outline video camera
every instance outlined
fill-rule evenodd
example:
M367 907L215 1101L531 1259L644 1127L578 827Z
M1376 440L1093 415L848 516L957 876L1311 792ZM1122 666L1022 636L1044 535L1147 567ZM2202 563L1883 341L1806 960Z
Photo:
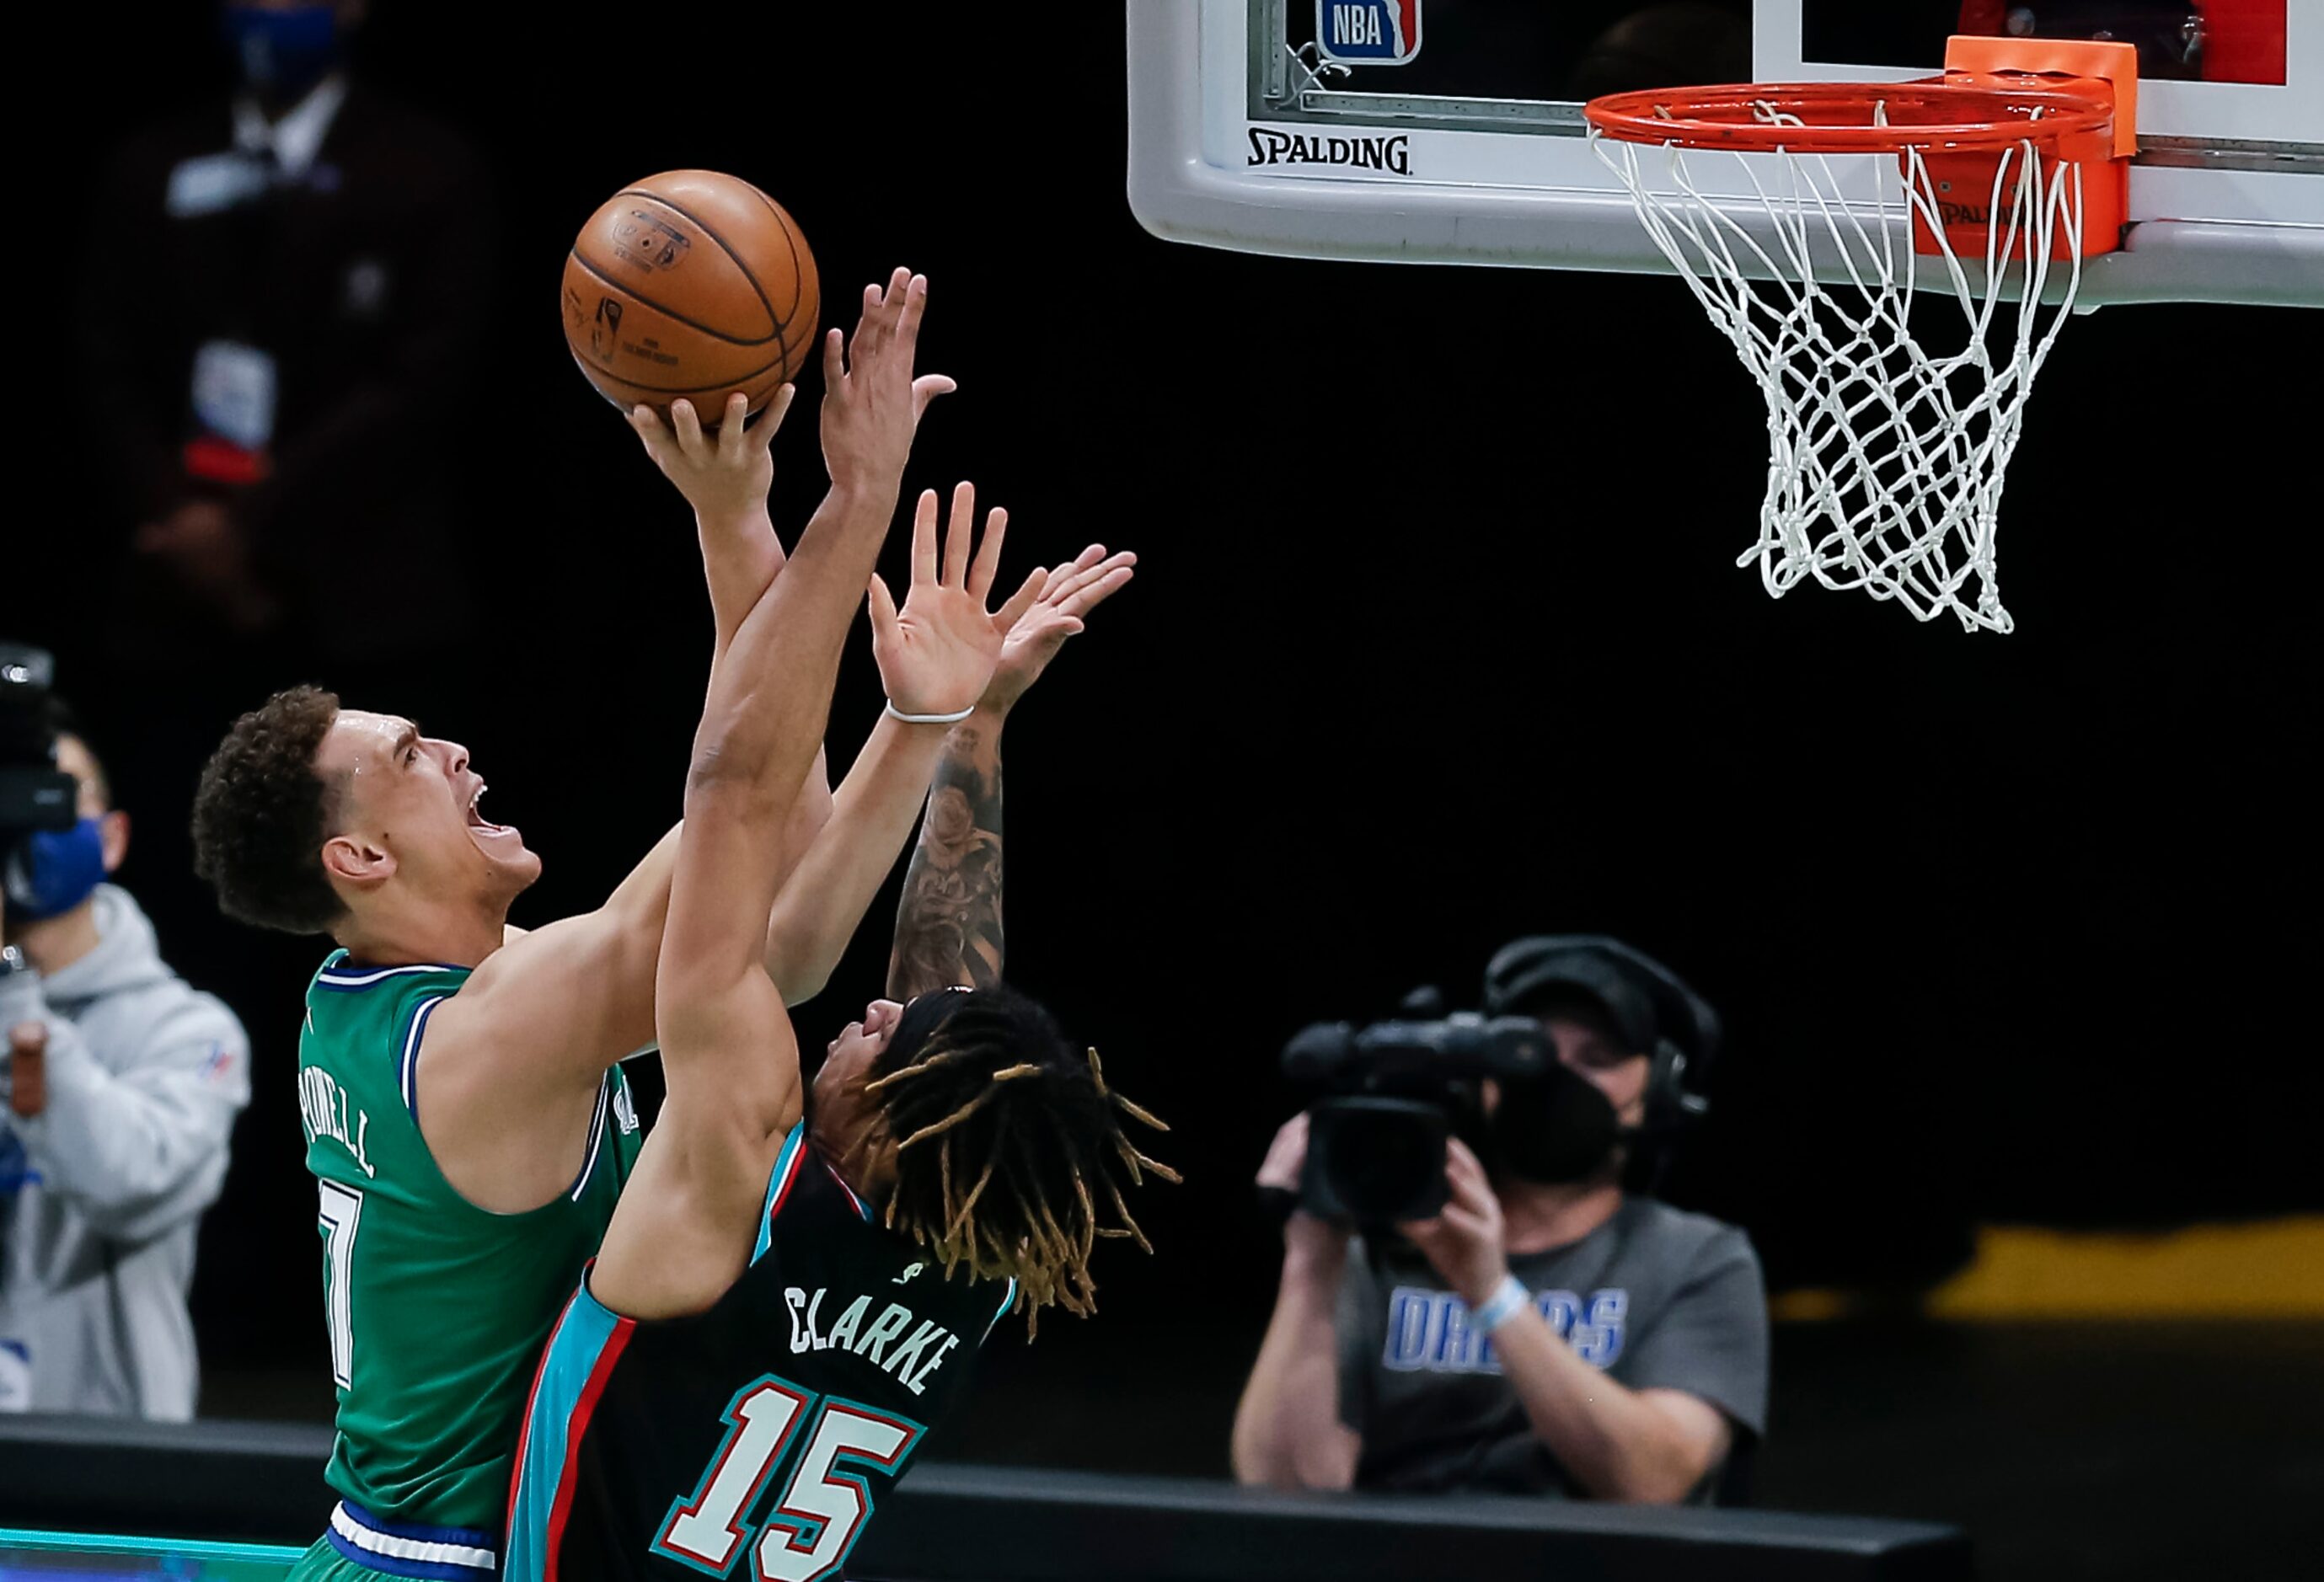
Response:
M1283 1070L1293 1081L1327 1094L1309 1109L1308 1146L1296 1204L1317 1215L1373 1228L1433 1216L1449 1200L1444 1164L1446 1141L1457 1134L1476 1141L1484 1120L1480 1082L1489 1076L1506 1082L1540 1077L1557 1057L1539 1021L1520 1016L1489 1017L1471 1011L1443 1015L1439 991L1425 988L1406 998L1405 1017L1359 1026L1344 1022L1314 1024L1300 1031L1282 1051Z
M1701 1081L1720 1042L1720 1021L1711 1007L1660 961L1609 935L1529 935L1499 950L1486 969L1482 1013L1443 1014L1440 993L1418 989L1403 1003L1406 1018L1367 1025L1320 1024L1303 1029L1282 1052L1286 1075L1326 1095L1310 1109L1307 1154L1299 1190L1265 1192L1268 1206L1286 1215L1294 1206L1370 1229L1435 1214L1449 1197L1443 1165L1447 1139L1462 1136L1497 1174L1546 1183L1589 1180L1618 1157L1642 1191L1654 1191L1678 1136L1702 1118L1709 1105ZM1649 1061L1637 1117L1626 1122L1597 1083L1561 1062L1542 1017L1545 1010L1587 1007L1616 1046ZM1484 1079L1497 1079L1500 1102L1489 1118L1483 1107Z
M78 787L75 778L56 767L56 735L49 705L55 664L47 651L18 644L0 642L0 860L7 857L16 842L28 833L70 829L77 820Z

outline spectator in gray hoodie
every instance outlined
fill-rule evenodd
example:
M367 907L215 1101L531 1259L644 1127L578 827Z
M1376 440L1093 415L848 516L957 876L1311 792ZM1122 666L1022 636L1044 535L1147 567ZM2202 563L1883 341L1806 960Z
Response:
M229 1132L249 1097L249 1044L240 1023L219 1000L189 988L160 958L152 927L127 892L104 881L127 851L128 818L113 807L103 768L77 734L60 735L57 763L79 782L79 824L22 849L0 905L0 1410L95 1413L183 1421L193 1416L199 1375L188 1301L199 1218L219 1191L227 1168Z

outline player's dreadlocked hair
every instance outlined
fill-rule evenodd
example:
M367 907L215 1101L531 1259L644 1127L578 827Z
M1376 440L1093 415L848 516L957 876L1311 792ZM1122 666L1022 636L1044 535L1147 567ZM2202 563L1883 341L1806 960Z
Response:
M910 1005L864 1086L896 1146L896 1173L884 1223L927 1249L950 1274L956 1266L983 1279L1015 1278L1030 1329L1045 1304L1086 1317L1095 1309L1088 1261L1097 1239L1126 1237L1152 1251L1124 1200L1123 1183L1140 1184L1146 1171L1175 1182L1177 1173L1139 1151L1123 1129L1124 1117L1161 1131L1165 1124L1106 1086L1096 1050L1076 1055L1044 1007L1005 987L923 995Z

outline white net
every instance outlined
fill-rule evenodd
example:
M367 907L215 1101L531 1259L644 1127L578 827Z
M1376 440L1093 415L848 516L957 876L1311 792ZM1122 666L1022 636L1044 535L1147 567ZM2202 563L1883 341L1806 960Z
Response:
M2012 621L2000 601L1995 558L1999 498L2032 384L2068 314L2080 278L2080 168L2049 164L2031 141L2000 152L1990 193L1954 193L1932 176L1919 152L1845 156L1694 149L1619 141L1591 131L1593 149L1628 189L1642 222L1763 390L1772 452L1758 541L1737 564L1757 562L1766 590L1778 597L1804 577L1896 601L1923 621L1950 612L1969 630L2010 630ZM1983 199L1991 220L1984 258L1916 254L1905 219L1914 215L1941 240L1946 222ZM1961 315L1957 349L1923 347L1911 324L1915 299L1949 293ZM1740 166L1757 201L1706 195L1737 189L1708 179ZM1843 197L1843 181L1859 191L1869 171L1883 190L1876 208ZM1758 115L1768 124L1801 124L1770 105ZM2069 257L2052 266L2052 241L2062 234Z

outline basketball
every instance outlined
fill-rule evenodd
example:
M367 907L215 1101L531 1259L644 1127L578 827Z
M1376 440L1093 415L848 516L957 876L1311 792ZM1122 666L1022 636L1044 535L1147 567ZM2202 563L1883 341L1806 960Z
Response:
M576 236L564 268L561 301L568 348L595 387L624 412L643 402L668 419L669 403L682 396L691 401L707 427L715 425L731 391L744 391L752 415L805 365L816 345L820 298L816 267L807 243L789 216L753 185L718 171L682 170L660 173L624 188L597 209Z

